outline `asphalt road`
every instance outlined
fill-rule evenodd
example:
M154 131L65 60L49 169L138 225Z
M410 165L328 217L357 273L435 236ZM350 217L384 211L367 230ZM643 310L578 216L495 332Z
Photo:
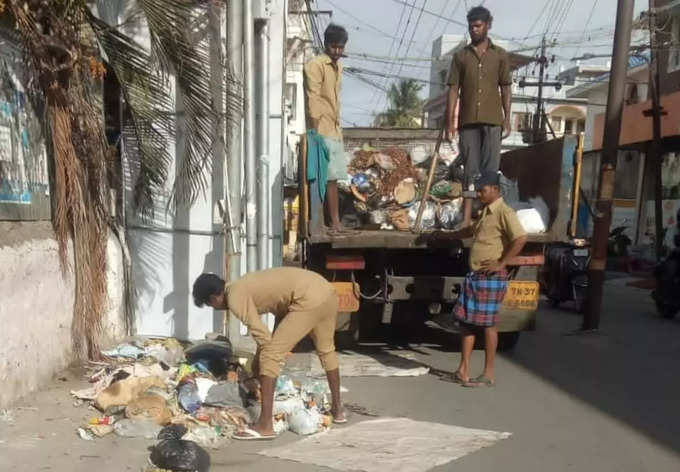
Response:
M648 291L627 287L623 278L607 283L601 334L564 336L579 326L579 317L570 311L541 308L537 332L523 334L514 352L500 356L497 369L498 383L494 389L466 389L432 375L410 378L344 378L343 383L349 390L344 400L360 405L381 416L399 416L468 427L512 432L511 438L433 470L526 472L531 471L680 471L680 319L670 321L657 318ZM74 432L80 422L96 413L74 405L67 391L84 383L76 371L68 371L65 381L56 380L51 387L16 404L14 425L0 418L0 470L27 471L140 471L146 464L148 441L109 437L92 442L80 440ZM231 443L218 451L212 451L213 470L284 471L331 470L267 458L255 454L263 448L297 441L300 437L288 432L274 443ZM453 372L458 358L456 346L444 333L429 332L421 344L411 344L411 350L422 363L443 371ZM474 352L474 372L481 371L482 352ZM368 352L384 351L386 346L367 346ZM355 413L350 422L367 419Z

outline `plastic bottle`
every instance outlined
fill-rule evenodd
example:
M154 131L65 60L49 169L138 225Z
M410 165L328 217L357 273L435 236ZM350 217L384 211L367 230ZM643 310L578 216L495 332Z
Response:
M114 431L118 436L127 437L139 437L149 439L155 439L162 428L154 422L149 420L123 419L114 424Z

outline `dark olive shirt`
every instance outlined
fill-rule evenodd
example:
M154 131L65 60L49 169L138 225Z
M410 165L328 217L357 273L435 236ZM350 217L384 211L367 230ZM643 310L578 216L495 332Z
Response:
M459 127L476 124L502 125L504 118L500 87L512 85L510 64L507 52L502 48L493 44L490 39L487 51L480 57L472 45L470 44L455 52L451 64L447 85L460 88Z

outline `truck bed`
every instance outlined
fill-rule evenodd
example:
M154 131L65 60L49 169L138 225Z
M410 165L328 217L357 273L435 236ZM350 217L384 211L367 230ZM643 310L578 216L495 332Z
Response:
M354 248L380 248L401 249L424 248L441 246L447 244L453 245L457 242L465 247L469 247L471 239L461 239L452 237L452 231L439 230L435 231L416 233L405 231L375 230L355 230L345 235L332 235L324 234L312 236L309 241L313 244L329 244L333 248L341 249ZM551 234L532 234L528 236L528 242L535 243L546 243L552 240Z

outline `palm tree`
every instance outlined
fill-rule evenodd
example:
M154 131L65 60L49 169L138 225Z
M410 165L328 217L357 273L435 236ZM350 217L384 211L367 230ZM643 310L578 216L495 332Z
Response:
M377 126L384 127L413 128L419 128L421 124L423 101L419 96L419 92L424 88L424 84L418 82L412 79L402 79L396 84L393 83L387 92L387 96L389 103L389 107L385 112L378 115L376 119Z
M0 0L0 14L15 27L25 51L29 74L25 86L35 105L44 111L49 131L47 143L54 170L53 224L59 245L62 268L68 270L67 248L72 240L75 281L75 301L72 334L74 353L81 357L96 358L99 354L98 343L106 301L106 244L111 223L109 205L112 158L116 154L106 139L101 102L101 83L105 74L114 74L121 91L125 108L122 133L127 147L135 152L139 161L138 177L134 190L134 202L142 213L152 211L154 199L164 190L173 159L168 145L175 135L175 103L168 90L169 77L173 78L183 102L186 147L173 184L172 201L176 204L191 204L209 185L211 156L215 140L211 130L221 118L212 108L208 21L211 9L226 0L137 0L131 17L142 21L148 28L151 41L150 51L122 32L118 25L108 23L92 13L93 6L104 7L113 0ZM228 107L239 106L228 96Z

